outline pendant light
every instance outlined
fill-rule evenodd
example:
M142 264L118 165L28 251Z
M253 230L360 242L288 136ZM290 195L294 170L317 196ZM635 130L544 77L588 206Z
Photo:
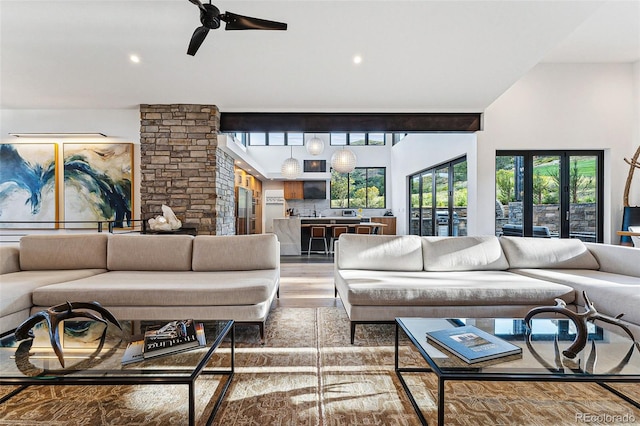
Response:
M323 140L319 138L314 134L314 137L307 141L306 144L306 148L308 153L315 156L321 154L324 150L324 144Z
M356 158L355 154L351 151L343 148L334 152L331 158L330 162L333 169L340 173L348 173L352 172L355 168L356 164Z
M297 177L301 174L301 168L300 163L297 159L293 158L292 151L292 146L291 149L291 156L285 160L282 164L281 169L281 175L287 179L293 179Z

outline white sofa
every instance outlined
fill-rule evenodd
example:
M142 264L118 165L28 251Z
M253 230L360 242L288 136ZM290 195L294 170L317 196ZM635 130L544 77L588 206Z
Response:
M357 324L393 321L395 317L437 317L441 318L492 317L522 317L533 307L555 305L555 299L563 299L570 309L581 311L584 303L581 291L585 290L599 312L613 317L624 312L623 321L640 339L640 250L635 248L587 243L573 239L548 239L492 236L470 237L371 236L365 235L342 234L337 244L334 272L336 292L340 297L351 322L351 339L353 343Z
M19 247L0 246L0 333L6 333L14 329L32 313L68 301L99 302L121 320L147 320L185 318L193 318L201 320L232 319L238 322L259 325L262 339L264 335L264 325L272 303L279 291L280 261L279 244L275 235L209 236L169 235L141 235L78 234L72 235L30 235L22 238Z

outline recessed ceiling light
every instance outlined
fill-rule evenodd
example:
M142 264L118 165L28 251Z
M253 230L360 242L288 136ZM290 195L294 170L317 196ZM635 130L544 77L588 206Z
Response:
M140 57L138 55L132 54L131 54L129 58L130 58L130 61L137 64L138 63L140 63Z
M353 58L353 63L357 65L358 64L362 63L362 56L358 55L355 55Z

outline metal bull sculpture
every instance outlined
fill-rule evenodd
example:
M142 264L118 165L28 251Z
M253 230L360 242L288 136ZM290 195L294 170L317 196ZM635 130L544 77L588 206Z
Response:
M560 299L555 299L557 306L540 307L531 309L524 318L525 325L531 330L530 322L533 316L546 312L564 315L570 319L575 324L577 332L576 337L570 347L566 349L562 352L564 356L571 359L575 358L580 351L583 350L586 345L588 338L587 322L592 322L599 320L622 328L630 338L635 346L640 350L640 343L637 343L630 329L619 320L625 314L620 314L615 317L611 317L597 312L597 311L584 290L583 295L585 302L585 312L581 313L574 312L566 308L566 303Z
M46 321L48 328L50 341L53 349L56 354L61 365L65 367L63 352L60 345L59 332L59 325L62 321L74 318L85 318L97 321L107 325L107 321L112 323L122 330L121 326L117 319L106 309L97 302L67 302L38 312L30 317L17 327L14 333L16 340L34 339L34 335L32 328L38 323L42 321ZM94 311L101 316L98 316L88 311Z

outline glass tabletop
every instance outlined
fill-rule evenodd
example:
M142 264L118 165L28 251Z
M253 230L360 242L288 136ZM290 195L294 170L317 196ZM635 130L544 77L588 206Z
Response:
M109 323L104 338L101 339L105 326L99 322L83 321L75 321L60 327L60 345L64 355L64 368L52 348L47 328L44 323L37 324L33 330L36 338L18 341L11 334L0 339L0 381L18 383L23 379L28 381L39 380L59 380L89 379L99 377L114 379L157 378L167 377L174 378L188 378L207 361L218 347L233 325L232 320L219 320L217 321L195 321L204 323L206 344L186 351L169 354L124 365L122 359L128 343L132 339L131 330L131 322L122 322L123 331ZM166 324L168 321L143 321L140 326L143 331L147 326Z
M522 319L504 318L478 318L444 319L420 318L396 318L397 322L436 372L448 374L505 375L535 375L574 376L578 379L583 378L627 378L640 381L640 345L634 343L622 329L605 329L588 322L588 344L572 360L561 353L572 344L576 336L576 330L573 322L567 319L553 319L533 318L530 333ZM451 329L465 325L472 325L522 348L522 353L471 364L467 363L452 353L427 338L426 333L438 330Z

